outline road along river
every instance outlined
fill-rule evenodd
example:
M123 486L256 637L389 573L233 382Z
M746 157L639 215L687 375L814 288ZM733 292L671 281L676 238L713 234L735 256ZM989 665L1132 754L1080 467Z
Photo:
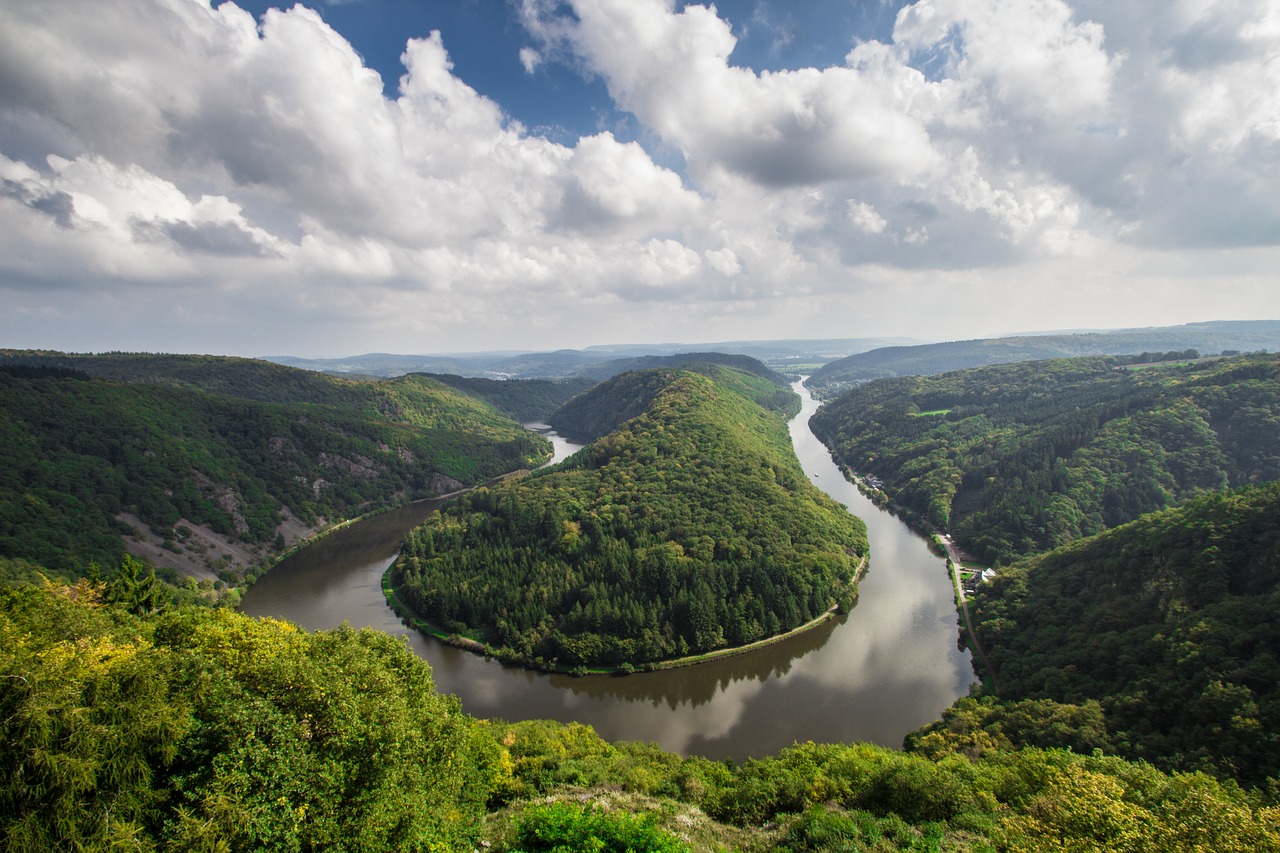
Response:
M280 617L310 629L335 628L344 622L406 636L412 649L431 664L438 690L458 695L468 714L512 720L544 718L588 723L609 740L652 741L672 752L738 759L772 754L797 741L839 742L866 741L899 748L904 734L933 720L975 680L968 651L960 648L952 586L943 559L930 551L924 538L862 496L844 477L806 425L818 406L801 384L795 384L805 406L790 428L795 450L810 480L867 522L871 553L870 567L860 586L859 603L849 615L778 643L730 658L690 667L619 677L599 676L576 678L511 668L408 631L384 602L380 578L395 556L404 533L436 509L439 501L422 502L371 518L334 533L281 562L248 590L241 606L247 615ZM558 460L577 448L553 435Z

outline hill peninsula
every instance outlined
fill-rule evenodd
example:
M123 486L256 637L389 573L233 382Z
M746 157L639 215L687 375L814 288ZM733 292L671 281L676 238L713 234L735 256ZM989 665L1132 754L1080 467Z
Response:
M864 525L807 481L791 447L785 421L796 405L781 376L710 362L628 372L604 383L564 407L551 421L564 434L598 437L567 461L523 479L474 490L458 499L409 535L388 580L401 604L440 633L506 661L543 669L625 671L748 644L792 630L826 613L851 608L856 595L856 580L867 551Z

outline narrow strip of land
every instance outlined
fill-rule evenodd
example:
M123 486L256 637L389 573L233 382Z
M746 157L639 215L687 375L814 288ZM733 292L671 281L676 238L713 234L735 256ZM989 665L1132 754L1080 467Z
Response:
M964 623L965 629L970 639L973 649L981 660L984 670L991 679L993 691L998 693L998 677L994 668L990 663L973 628L973 622L969 611L967 599L960 575L961 555L952 541L939 532L934 531L934 539L945 549L959 607Z

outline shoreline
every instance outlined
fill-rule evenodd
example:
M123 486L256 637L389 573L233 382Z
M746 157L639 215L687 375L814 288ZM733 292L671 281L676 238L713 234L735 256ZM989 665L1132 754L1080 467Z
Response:
M891 496L883 490L870 486L862 477L858 476L826 442L819 437L844 477L865 496L883 510L892 513L912 530L927 539L941 550L953 588L956 614L963 624L961 635L974 658L981 661L981 672L974 668L984 685L984 694L998 695L998 677L975 633L959 572L962 563L958 549L947 540L942 532L935 529L921 526L915 512L891 502Z
M478 640L455 633L448 633L419 616L400 600L391 578L399 557L382 574L381 585L387 604L406 626L447 645L497 660L505 666L517 667L531 671L578 676L593 675L607 675L612 677L689 667L737 656L781 642L817 627L829 620L852 612L852 607L842 615L840 605L835 605L817 617L788 631L754 641L744 645L659 661L648 662L638 665L624 663L614 667L596 667L581 665L570 667L559 665L541 667L497 654L489 645ZM853 581L856 585L864 577L870 556L864 554L854 572ZM857 602L857 595L855 591L853 607Z
M271 562L251 581L244 577L237 587L242 593L254 584L259 579L282 562L305 548L315 544L333 534L351 526L388 513L418 504L436 501L443 502L476 489L485 487L518 477L527 476L533 469L523 468L496 476L483 483L428 497L415 498L386 505L352 517L325 526L304 538L299 540L284 551L271 558Z

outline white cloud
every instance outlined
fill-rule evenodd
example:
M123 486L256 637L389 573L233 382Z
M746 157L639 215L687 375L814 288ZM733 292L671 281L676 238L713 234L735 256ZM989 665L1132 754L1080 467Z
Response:
M919 121L899 108L892 93L886 93L853 68L756 73L727 63L736 42L728 24L707 7L689 6L677 15L663 0L604 0L574 4L579 23L564 36L594 71L602 75L616 101L684 154L693 172L705 177L714 166L726 168L768 187L862 175L911 175L919 172L936 156ZM546 29L559 35L567 32L562 25Z
M730 277L738 275L742 272L742 267L735 253L729 248L707 250L704 254L704 258L710 266L723 275Z
M8 311L0 332L40 346L39 333L96 335L104 348L119 347L98 315L172 330L179 349L196 334L235 340L251 352L324 347L423 350L513 344L556 346L615 339L860 333L926 334L932 306L985 323L1003 305L1009 329L1063 324L1064 314L1032 320L1069 277L1090 279L1088 318L1123 305L1135 313L1172 291L1190 320L1228 305L1259 317L1280 313L1273 275L1280 259L1280 12L1265 0L1124 4L1094 0L920 0L901 9L891 39L851 41L842 65L763 72L733 64L734 28L710 7L651 0L580 0L566 16L556 3L525 0L522 10L532 43L518 55L525 71L540 81L548 64L567 61L603 82L619 107L634 115L637 142L604 130L565 146L530 132L455 73L444 32L407 40L394 97L346 40L306 7L269 11L260 22L231 3L183 0L12 0L0 5L0 285ZM1226 300L1204 297L1206 258L1217 264ZM1176 260L1139 279L1135 260Z
M701 211L702 201L696 194L686 189L678 175L655 164L638 143L618 143L612 135L607 132L579 140L567 164L569 188L564 199L564 218L573 226L586 229L616 228L619 223L628 222L643 229L669 229L682 227Z
M542 63L543 58L539 51L527 46L521 48L519 52L519 59L527 74L533 74Z
M950 50L949 75L981 88L1005 110L1022 116L1081 121L1096 120L1108 106L1114 70L1120 59L1104 50L1104 30L1096 21L1075 21L1071 8L1061 0L1025 0L1016 4L991 0L921 0L900 10L894 32L895 42L914 51Z
M849 218L858 229L869 234L879 234L884 231L888 223L872 206L864 202L860 202L850 199L848 203Z

